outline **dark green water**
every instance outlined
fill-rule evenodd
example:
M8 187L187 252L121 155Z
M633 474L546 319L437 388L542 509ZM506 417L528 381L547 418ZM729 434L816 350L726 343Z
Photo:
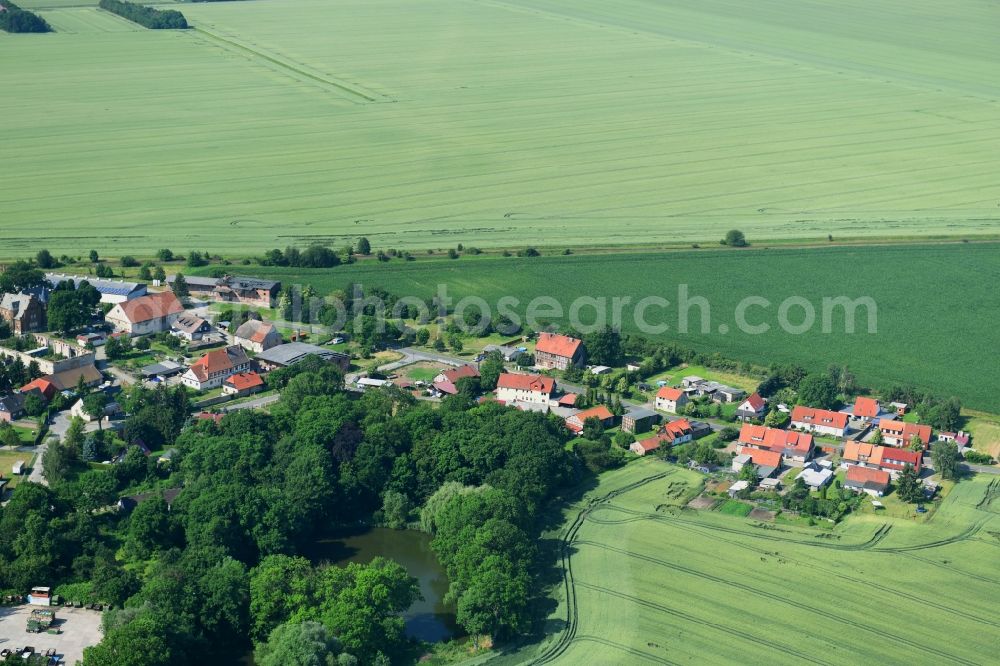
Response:
M460 630L455 623L455 608L443 602L448 586L447 576L430 547L431 536L418 531L381 528L373 528L365 532L353 535L325 539L316 543L315 551L312 555L314 561L342 565L353 562L364 564L379 556L394 560L406 568L408 572L418 580L424 600L415 602L404 614L407 635L416 639L432 642L447 640L459 634Z

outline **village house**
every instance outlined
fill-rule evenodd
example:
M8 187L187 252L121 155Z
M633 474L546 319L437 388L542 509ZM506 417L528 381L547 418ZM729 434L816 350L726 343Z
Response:
M530 403L548 406L552 401L552 396L556 389L556 383L553 378L541 375L533 375L504 373L499 376L496 392L497 401L510 405L520 402Z
M767 401L755 392L745 399L738 405L736 413L736 418L743 421L754 420L762 420L766 414L767 410Z
M868 397L858 396L855 401L852 412L855 419L868 423L874 422L881 414L881 403L876 399Z
M46 273L44 278L54 287L62 282L69 281L73 282L75 289L79 289L81 283L86 282L100 293L102 303L116 304L145 296L147 292L147 284L118 280L97 278L92 276L69 275L57 273Z
M201 340L207 333L211 332L212 328L210 324L203 318L188 314L181 314L171 325L171 330L172 334L188 341L192 341Z
M96 367L92 362L76 368L67 369L45 376L55 387L58 391L73 390L82 382L85 386L90 387L96 386L104 381L104 376Z
M184 310L183 306L172 292L163 292L147 295L118 303L105 316L105 321L117 331L133 336L152 334L168 331Z
M681 389L664 386L658 390L654 402L654 406L658 410L676 414L680 412L689 401L686 393Z
M250 361L243 349L238 346L230 346L225 348L212 350L208 352L192 364L186 373L182 374L181 381L184 385L200 391L221 387L224 380L235 374L246 372L250 370Z
M605 427L612 427L614 424L614 414L604 405L598 405L579 412L565 419L565 423L568 429L577 434L582 432L586 419L595 418Z
M338 367L341 371L346 373L350 366L350 356L344 353L302 342L291 342L273 347L258 354L255 359L258 366L266 372L291 366L303 361L310 356L315 356Z
M639 456L643 456L660 448L660 442L654 437L643 440L634 442L629 446L629 450Z
M83 398L77 400L71 408L70 412L72 417L79 418L88 423L93 422L96 418L85 410ZM110 402L105 405L103 413L100 416L100 420L113 417L121 412L121 408L119 404L115 402Z
M848 419L848 414L798 405L793 408L791 415L791 427L822 435L827 435L835 437L843 437L846 431Z
M692 441L695 437L694 429L691 423L686 419L679 419L674 421L663 424L660 429L655 438L661 443L665 443L672 446L686 443Z
M565 370L572 366L581 367L585 364L585 350L581 340L560 334L541 332L535 347L535 365L540 368L549 369Z
M3 294L0 298L0 317L8 324L13 335L18 336L33 332L44 331L46 327L46 309L43 303L33 295L21 293L22 294Z
M877 468L890 473L894 476L904 469L905 465L910 464L919 474L922 464L922 453L856 441L849 441L845 445L842 457L844 466L855 466Z
M884 443L889 446L900 447L909 447L913 436L919 437L925 450L928 446L932 437L932 430L930 425L924 425L889 419L880 419L878 426L882 433Z
M459 367L446 370L437 375L433 381L433 385L436 390L444 394L451 395L456 395L458 392L457 384L460 379L478 377L480 376L479 370L475 365L467 364Z
M0 421L9 423L20 418L24 413L24 396L19 393L11 393L0 397Z
M274 325L257 320L250 319L239 326L234 335L236 344L248 350L259 354L281 344L281 337Z
M773 476L781 467L781 454L777 452L760 449L754 449L747 447L739 454L733 458L732 467L733 472L739 473L746 464L754 464L759 478L764 479Z
M744 424L741 428L738 440L742 453L748 448L773 451L779 453L786 462L804 463L812 457L814 448L814 442L811 434L784 430L757 425Z
M810 463L803 468L797 478L802 480L805 485L812 491L818 491L830 483L834 476L834 471L830 468L817 465L814 463Z
M230 376L224 380L222 388L222 394L240 397L247 396L260 391L264 388L264 382L260 375L255 372L242 372Z
M956 433L952 432L939 432L937 439L943 442L953 442L961 448L969 447L971 438L970 433L961 430Z
M863 492L875 497L882 497L888 489L890 481L890 475L886 472L877 469L850 465L847 470L843 486L857 492Z
M659 424L661 417L657 412L643 407L633 407L626 412L622 418L622 431L630 433L638 433L645 432Z
M281 282L250 277L230 276L225 276L218 278L211 278L189 277L185 276L185 282L190 294L195 297L213 300L220 302L237 303L258 307L273 308L281 289ZM168 276L168 283L173 290L176 280L176 275Z

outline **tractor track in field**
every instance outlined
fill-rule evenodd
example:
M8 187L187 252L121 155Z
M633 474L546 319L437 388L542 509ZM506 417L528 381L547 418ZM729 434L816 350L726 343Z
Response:
M748 584L730 580L649 555L645 555L599 542L584 540L576 540L575 545L586 545L627 556L700 579L746 592L768 600L793 607L805 612L814 614L847 626L853 630L872 634L878 638L889 639L909 648L918 648L930 654L935 654L950 663L962 663L971 665L975 663L953 655L931 646L918 644L911 640L884 630L877 629L855 620L805 603L794 601L779 594L765 591ZM685 615L679 611L669 610L669 614ZM577 586L588 587L589 584L577 582ZM802 657L796 654L792 656Z
M679 666L677 662L673 662L669 660L610 640L590 635L581 635L576 637L576 641L585 641L592 642L611 647L638 657L646 659L655 663L671 666Z
M897 554L928 564L945 570L951 573L985 583L1000 586L1000 580L995 579L966 571L960 571L949 565L927 558L915 555L911 552L901 552ZM1000 623L990 623L996 626L1000 627ZM962 611L963 615L966 612Z
M626 508L616 505L607 505L600 508L617 511L631 515L632 518L616 520L590 517L587 519L598 524L618 524L643 520L654 520L680 526L686 526L693 531L701 533L710 532L722 532L742 535L766 540L799 545L845 551L854 551L873 550L889 533L892 529L890 525L882 524L867 541L857 544L846 544L826 543L819 541L808 541L770 534L763 530L758 533L736 528L732 528L695 521L662 514L646 512Z
M331 79L320 73L308 71L307 66L272 55L266 53L234 39L217 33L200 26L193 26L193 31L231 51L247 54L260 59L289 73L323 84L349 96L349 101L361 100L368 103L379 102L379 99L349 84Z
M654 602L649 601L608 588L587 583L576 583L580 587L618 598L640 606L661 612L686 621L693 621L701 625L729 634L735 635L747 641L761 645L770 650L779 651L804 662L825 665L830 665L834 662L820 661L808 653L800 651L792 647L778 644L771 640L758 637L743 631L732 626L705 620L698 620L682 612Z
M563 566L563 583L566 594L567 613L566 626L558 640L541 655L529 663L533 664L547 664L560 657L569 647L576 638L579 620L579 615L576 597L576 585L572 568L572 555L570 548L590 512L602 504L624 493L673 474L673 469L644 478L591 500L580 511L561 539L560 548L560 560Z

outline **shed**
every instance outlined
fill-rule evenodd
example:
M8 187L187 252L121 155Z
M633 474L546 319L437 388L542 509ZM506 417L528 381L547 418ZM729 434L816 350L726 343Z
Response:
M622 430L631 433L644 432L649 430L660 422L660 415L654 411L644 407L633 407L622 417Z

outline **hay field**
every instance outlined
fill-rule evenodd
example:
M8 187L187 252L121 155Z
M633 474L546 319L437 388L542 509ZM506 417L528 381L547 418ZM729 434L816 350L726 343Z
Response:
M931 522L921 525L864 515L829 533L786 526L765 526L750 519L676 508L677 483L697 484L693 473L649 458L603 476L599 486L567 513L565 583L558 591L560 606L549 618L550 634L539 644L493 661L498 664L651 663L708 663L847 664L851 663L978 664L989 660L1000 624L994 611L1000 578L995 556L997 541L996 477L960 482Z
M31 254L42 244L59 253L141 254L162 246L245 252L316 241L338 245L366 233L377 245L410 248L450 246L603 245L716 241L729 227L742 226L753 239L996 234L1000 153L995 6L971 0L949 2L762 0L758 2L655 0L268 0L182 5L196 31L137 31L93 8L69 7L64 0L25 0L25 8L39 7L58 32L46 35L0 35L5 64L0 83L17 94L0 99L5 125L5 182L0 194L4 255Z
M648 323L666 323L670 329L646 336L765 365L792 362L820 372L832 363L848 365L861 382L881 387L890 383L911 384L944 396L957 395L970 407L1000 414L1000 375L983 365L984 350L1000 348L1000 333L992 316L1000 307L1000 244L955 244L922 246L679 252L558 256L431 259L383 264L373 260L323 271L247 266L248 273L282 280L284 284L312 284L322 295L356 282L366 287L382 287L397 295L431 298L443 284L454 303L467 296L484 297L495 313L500 298L511 295L520 301L514 309L522 315L533 297L552 296L562 305L563 317L544 317L555 324L565 322L573 300L580 296L605 297L610 317L613 297L630 297L632 304L623 308L622 330L637 332L633 306L646 296L664 296L672 305L646 311ZM853 334L846 334L841 309L832 312L830 334L822 331L822 298L872 298L877 307L877 332L869 335L865 310L859 310ZM804 334L789 334L780 326L780 303L791 297L804 297L814 308L817 323ZM709 306L709 331L701 332L700 308L690 307L688 333L680 332L680 285L687 285L690 297L705 297ZM746 319L753 324L766 323L771 329L761 334L743 333L737 325L736 310L741 300L754 296L767 297L771 307L748 309ZM593 322L593 309L581 310L582 323ZM789 322L801 322L801 308L789 312Z

